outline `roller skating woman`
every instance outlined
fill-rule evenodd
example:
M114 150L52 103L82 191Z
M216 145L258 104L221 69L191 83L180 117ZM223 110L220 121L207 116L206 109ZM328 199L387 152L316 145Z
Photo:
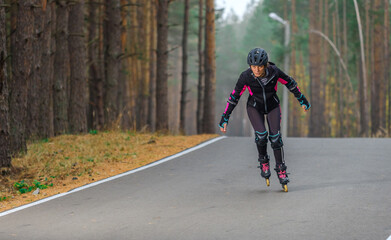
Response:
M265 50L261 48L255 48L249 52L247 59L249 68L241 73L239 78L233 91L228 99L226 107L219 124L220 130L225 134L229 118L244 91L248 88L249 96L247 103L247 113L255 132L255 141L258 150L261 176L266 179L267 186L269 186L270 171L270 167L269 163L270 159L267 153L267 144L269 139L274 153L276 164L275 170L282 186L285 192L288 192L287 184L289 181L286 171L287 168L284 161L283 144L280 128L281 117L280 102L276 92L278 83L279 82L287 87L292 94L297 98L300 104L305 111L309 110L311 105L299 89L295 80L283 72L273 63L268 61L268 56ZM264 116L266 115L269 132L266 130Z

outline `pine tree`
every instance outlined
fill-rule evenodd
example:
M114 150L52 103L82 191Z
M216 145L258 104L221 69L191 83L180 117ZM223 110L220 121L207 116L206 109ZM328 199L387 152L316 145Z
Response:
M68 107L69 103L68 99L69 83L68 85L69 77L69 65L68 30L69 12L68 5L68 1L64 0L59 0L61 1L57 1L56 20L56 29L55 33L56 43L56 48L54 64L55 71L54 72L54 90L53 95L54 103L53 101L54 117L54 129L55 135L59 135L68 132Z
M202 133L202 127L203 109L204 97L203 99L204 83L204 52L202 48L203 46L203 33L204 29L203 24L203 0L199 0L199 4L198 29L198 43L197 47L198 53L198 78L197 99L197 110L196 114L197 122L197 132L198 134Z
M30 0L20 1L16 12L14 12L16 21L15 32L12 36L13 39L11 40L13 44L12 49L12 79L10 82L10 123L11 145L12 153L15 154L27 151L26 140L26 128L27 110L28 82L31 77L31 68L33 61L33 39L34 23L33 8L34 2Z
M106 24L107 44L106 57L105 55L106 68L105 101L105 117L106 123L108 127L113 127L113 125L117 119L119 112L117 101L118 89L118 83L120 67L121 41L121 17L120 0L106 0L106 8L107 20Z
M70 7L69 20L69 36L68 41L69 45L70 75L70 91L71 93L69 97L69 129L71 133L80 133L87 132L87 115L86 110L87 102L86 93L87 95L86 62L86 51L84 27L84 0L80 0L72 3Z
M215 99L216 77L215 50L215 17L214 0L206 0L206 5L205 38L205 88L204 101L203 124L203 132L208 133L214 133L216 128L215 115Z
M4 1L0 0L0 168L7 167L11 167L10 147L9 124L8 95L7 74L6 57L7 59L6 38L6 22L5 11L3 7Z
M186 96L188 91L187 86L187 61L188 63L187 49L189 17L189 0L185 0L184 7L184 18L183 25L182 46L182 85L180 107L180 131L185 133L186 106L187 100Z
M168 61L168 45L167 41L168 35L168 9L170 1L168 0L158 0L157 19L157 64L156 93L156 130L168 130L168 87L167 83L168 77L167 71Z

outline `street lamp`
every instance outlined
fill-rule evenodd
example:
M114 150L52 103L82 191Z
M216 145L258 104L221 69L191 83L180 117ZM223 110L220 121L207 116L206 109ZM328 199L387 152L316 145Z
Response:
M282 133L283 137L287 137L288 116L288 90L287 88L283 88L283 94L282 115ZM287 49L289 45L290 39L290 22L283 19L275 13L273 12L269 14L269 17L283 24L285 28L284 41L284 45L285 49ZM284 70L288 75L289 67L289 55L285 53L284 56Z
M281 18L281 17L276 14L277 13L271 12L273 13L269 13L269 17L273 19L274 20L278 21L283 24L285 24L288 22L284 20Z

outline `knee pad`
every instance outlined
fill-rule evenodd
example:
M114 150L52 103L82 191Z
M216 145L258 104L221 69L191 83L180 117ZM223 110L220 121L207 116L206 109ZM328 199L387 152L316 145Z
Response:
M271 143L271 147L274 149L272 150L277 150L282 148L283 144L282 138L280 132L279 132L275 135L271 135L270 134L269 139Z
M268 134L268 132L266 131L262 133L261 133L257 131L255 133L255 143L259 146L263 146L267 145L268 139L267 140Z

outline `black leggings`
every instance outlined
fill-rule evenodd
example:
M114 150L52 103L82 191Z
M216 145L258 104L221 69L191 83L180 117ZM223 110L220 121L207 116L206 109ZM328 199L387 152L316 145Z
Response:
M264 115L266 115L267 119L268 127L269 131L269 135L274 135L278 134L280 130L281 116L281 110L279 106L267 114L263 114L261 113L255 108L247 105L247 111L249 119L255 131L262 133L266 131ZM279 149L273 150L276 164L280 164L284 162L283 155L283 148ZM261 158L267 155L267 145L261 147L257 145L259 156Z

